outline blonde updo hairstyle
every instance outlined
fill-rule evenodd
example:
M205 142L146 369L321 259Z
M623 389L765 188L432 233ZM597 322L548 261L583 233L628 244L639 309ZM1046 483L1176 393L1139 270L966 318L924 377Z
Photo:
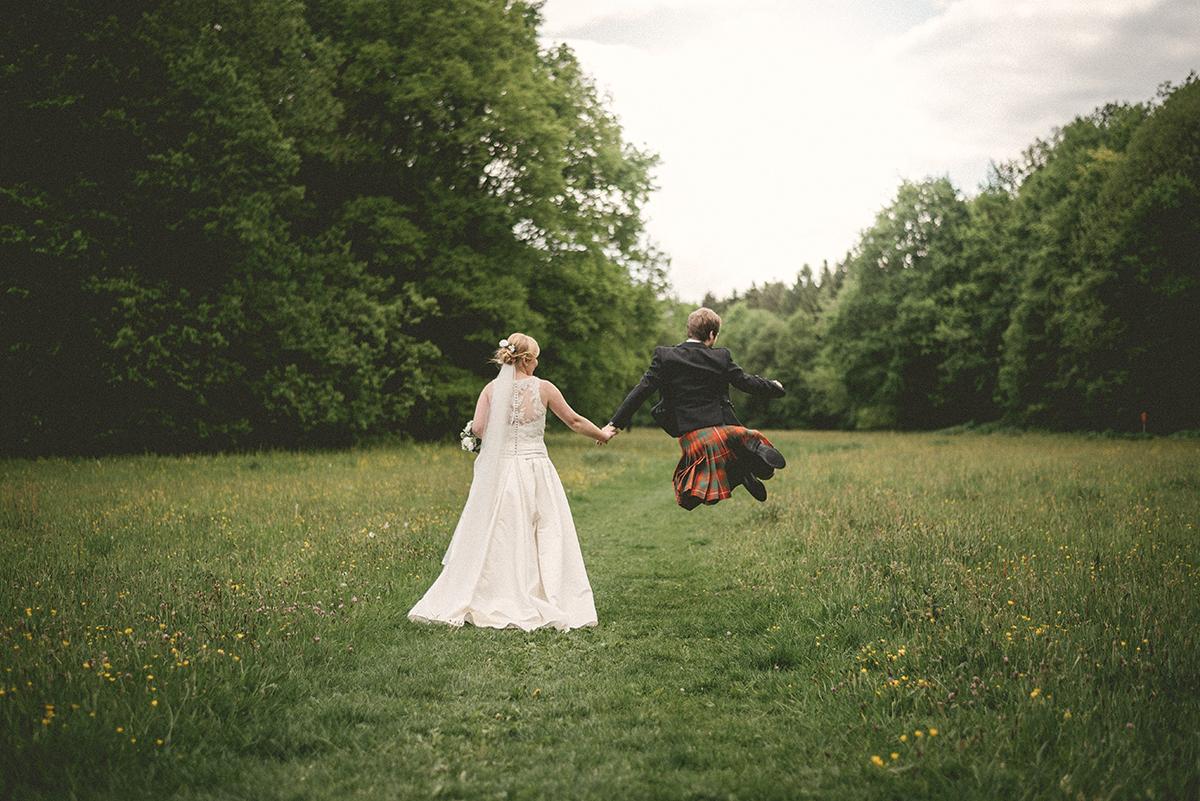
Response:
M522 333L513 333L506 340L502 340L500 346L496 351L492 361L498 364L519 366L538 357L541 352L537 342L531 337Z

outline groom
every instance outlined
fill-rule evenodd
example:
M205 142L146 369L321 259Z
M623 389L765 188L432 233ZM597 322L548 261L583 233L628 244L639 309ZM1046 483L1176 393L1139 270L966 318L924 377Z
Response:
M688 340L678 345L657 347L651 364L636 387L628 395L604 430L612 435L628 426L634 413L656 390L662 401L651 411L656 421L671 435L680 438L684 453L674 475L678 504L689 510L702 503L711 504L729 496L732 488L742 484L756 500L765 501L767 491L759 479L768 478L787 464L781 454L758 432L743 428L736 416L727 389L731 385L747 393L781 398L785 392L780 382L745 373L732 359L729 349L713 347L721 328L721 318L712 309L700 308L690 314L687 323Z

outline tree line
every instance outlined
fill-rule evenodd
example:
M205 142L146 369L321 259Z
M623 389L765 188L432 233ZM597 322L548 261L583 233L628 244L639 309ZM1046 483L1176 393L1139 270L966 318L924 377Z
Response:
M519 0L178 0L95 2L51 0L14 6L0 23L0 235L2 350L0 366L0 451L23 454L339 445L390 431L433 438L468 420L497 340L518 329L545 342L545 366L581 410L601 414L636 377L656 332L665 261L644 235L642 211L657 158L624 142L618 121L568 48L538 46L538 3Z
M1074 121L1029 147L1020 159L991 167L988 181L974 197L965 198L945 177L903 184L842 262L816 276L806 265L791 287L779 281L722 299L704 299L725 316L722 338L746 369L782 380L789 396L766 405L749 396L740 400L744 423L760 427L805 427L933 429L961 426L1170 433L1200 429L1200 81L1194 72L1181 86L1164 85L1152 102L1108 105Z
M689 306L669 294L664 257L646 237L643 215L657 158L625 141L619 123L568 47L540 47L538 3L519 0L116 0L49 0L14 8L0 27L0 453L9 455L339 446L377 435L444 437L470 416L497 340L517 329L543 343L542 368L584 414L599 420L613 410L647 364L654 345L678 341ZM841 262L723 299L704 299L726 317L722 340L747 369L783 380L790 394L770 404L739 398L743 421L758 427L923 428L986 424L1104 430L1166 431L1200 428L1200 327L1193 322L1200 270L1200 83L1194 75L1142 104L1112 104L1069 124L1013 162L995 166L985 188L967 199L944 178L905 184Z

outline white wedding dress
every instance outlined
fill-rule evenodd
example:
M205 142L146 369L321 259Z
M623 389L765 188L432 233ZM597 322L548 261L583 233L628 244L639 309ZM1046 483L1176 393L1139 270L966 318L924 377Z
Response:
M544 441L546 410L540 398L540 380L533 376L514 381L512 366L505 366L494 383L488 419L469 496L444 558L441 575L408 614L409 621L530 630L549 626L561 630L597 625L597 615L573 520L562 483L548 455Z

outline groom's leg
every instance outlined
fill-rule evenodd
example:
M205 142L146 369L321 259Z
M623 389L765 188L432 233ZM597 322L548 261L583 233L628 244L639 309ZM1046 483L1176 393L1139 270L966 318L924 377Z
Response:
M744 486L749 494L761 503L766 500L767 492L759 477L744 462L735 455L725 463L725 468L729 486L733 488L739 485Z
M786 467L786 461L782 455L777 449L765 442L757 432L750 432L743 440L732 447L736 459L743 463L746 469L759 479L766 480L772 478L776 470Z

